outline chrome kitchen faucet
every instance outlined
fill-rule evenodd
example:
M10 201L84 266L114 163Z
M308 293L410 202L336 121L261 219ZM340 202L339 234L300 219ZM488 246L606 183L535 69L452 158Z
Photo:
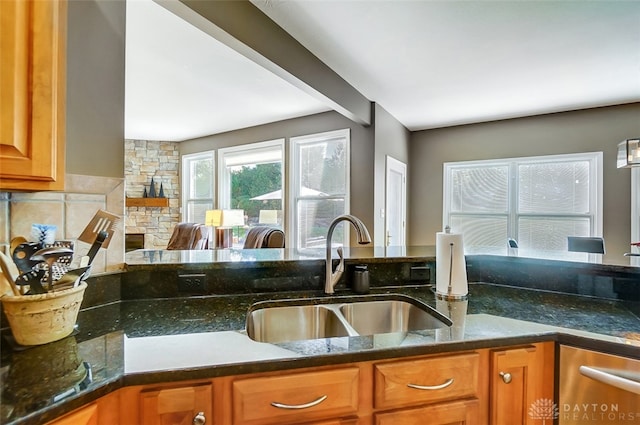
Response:
M371 243L371 237L366 227L362 221L353 215L344 214L337 217L332 221L327 232L326 245L326 261L325 284L325 294L333 294L335 285L336 285L344 271L344 265L343 250L341 246L336 249L340 259L339 263L335 271L332 270L332 266L331 243L333 232L337 224L342 221L346 221L352 224L355 230L357 237L357 242L360 244L367 244Z

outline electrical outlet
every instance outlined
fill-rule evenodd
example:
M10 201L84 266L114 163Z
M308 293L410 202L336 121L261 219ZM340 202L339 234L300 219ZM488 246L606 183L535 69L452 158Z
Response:
M431 278L431 271L430 267L426 266L413 266L410 270L410 281L422 281L425 283L429 283Z
M206 275L201 273L193 274L178 274L178 292L196 293L201 294L206 293Z

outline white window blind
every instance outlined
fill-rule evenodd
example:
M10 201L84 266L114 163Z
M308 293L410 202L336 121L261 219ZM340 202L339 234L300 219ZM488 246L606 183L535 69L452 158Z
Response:
M508 237L516 240L521 248L545 250L567 250L567 236L602 236L602 152L564 155L450 163L444 163L444 197L443 226L448 225L457 232L463 232L466 246L477 247L506 247Z

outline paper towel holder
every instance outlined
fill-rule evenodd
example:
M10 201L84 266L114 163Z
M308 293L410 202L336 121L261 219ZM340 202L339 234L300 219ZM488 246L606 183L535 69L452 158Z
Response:
M463 294L453 294L453 285L452 278L453 280L454 243L450 241L449 246L449 256L448 254L449 264L448 266L449 270L448 277L447 292L440 291L436 288L435 292L437 299L449 301L462 301L467 300L468 296L468 290ZM445 225L445 234L451 234L451 229L449 225ZM465 273L465 281L466 279L466 271ZM464 285L468 285L466 281ZM466 268L466 264L464 267Z

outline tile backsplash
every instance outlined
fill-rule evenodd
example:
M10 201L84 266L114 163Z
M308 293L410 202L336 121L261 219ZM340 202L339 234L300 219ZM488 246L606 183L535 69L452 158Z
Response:
M31 227L33 223L56 225L56 240L70 240L75 242L74 258L85 255L90 248L90 244L78 241L77 238L98 210L104 210L121 217L108 249L101 249L93 262L93 273L122 270L124 265L124 202L125 184L124 179L93 176L66 174L65 192L0 192L0 249L8 253L11 240L21 235L30 241Z

